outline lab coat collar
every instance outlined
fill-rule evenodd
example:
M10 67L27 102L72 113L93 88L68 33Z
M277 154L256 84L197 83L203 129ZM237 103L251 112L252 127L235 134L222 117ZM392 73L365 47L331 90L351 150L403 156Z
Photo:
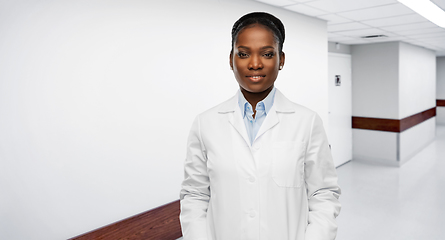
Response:
M291 102L277 89L276 90L275 97L272 109L270 111L276 110L274 111L278 112L289 113L295 112L295 110ZM238 101L238 94L241 94L240 91L237 91L236 95L231 98L225 102L221 105L220 106L220 110L219 108L218 113L226 113L235 112L237 107L238 108L239 108Z
M276 113L291 113L296 112L291 103L277 88L276 90L274 103L271 109L265 120L261 126L258 133L255 138L254 142L262 135L267 131L279 123L279 119ZM238 104L238 94L241 94L239 90L236 95L227 101L223 103L218 111L219 114L233 113L228 116L228 119L231 124L238 132L242 136L246 143L250 146L250 141L248 137L246 128L244 124L241 111Z

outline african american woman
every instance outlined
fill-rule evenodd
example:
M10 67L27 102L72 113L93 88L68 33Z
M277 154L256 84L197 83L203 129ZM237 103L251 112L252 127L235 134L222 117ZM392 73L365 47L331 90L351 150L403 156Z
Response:
M337 228L335 220L340 210L339 196L341 192L337 182L337 177L326 135L320 118L315 112L288 100L274 85L279 72L284 67L285 55L282 50L285 37L284 26L279 19L268 13L255 12L242 16L234 25L232 31L232 49L230 53L230 65L240 88L236 95L228 100L200 114L196 117L189 134L185 164L185 174L180 195L181 210L180 219L184 240L328 240L335 239Z

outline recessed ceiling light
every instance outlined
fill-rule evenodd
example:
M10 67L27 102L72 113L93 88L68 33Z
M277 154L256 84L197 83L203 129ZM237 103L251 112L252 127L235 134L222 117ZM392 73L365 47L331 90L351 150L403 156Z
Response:
M414 11L427 19L440 27L445 28L445 12L435 4L428 0L397 0L401 3L412 9Z

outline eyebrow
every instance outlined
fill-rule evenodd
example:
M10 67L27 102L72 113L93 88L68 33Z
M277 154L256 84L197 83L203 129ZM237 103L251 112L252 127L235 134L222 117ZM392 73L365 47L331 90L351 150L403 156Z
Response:
M270 48L275 49L273 46L265 46L260 48L261 50ZM244 46L238 46L238 48L249 49L251 48Z

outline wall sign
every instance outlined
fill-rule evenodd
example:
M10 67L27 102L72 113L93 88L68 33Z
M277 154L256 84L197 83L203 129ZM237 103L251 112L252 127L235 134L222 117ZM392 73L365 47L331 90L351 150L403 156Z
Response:
M341 75L335 75L335 86L340 86L341 84Z

